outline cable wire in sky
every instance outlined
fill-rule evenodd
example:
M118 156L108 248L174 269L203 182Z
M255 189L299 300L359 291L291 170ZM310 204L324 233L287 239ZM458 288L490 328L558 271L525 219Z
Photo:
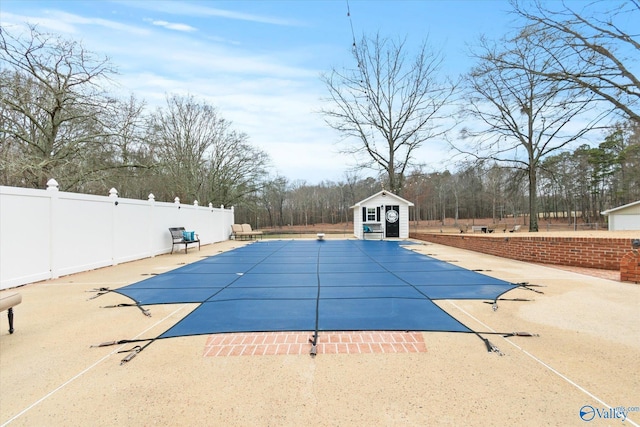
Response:
M346 0L347 10L347 15L349 19L352 36L353 39L352 46L354 50L356 46L355 32L354 34L353 23L350 11L349 2L350 1Z

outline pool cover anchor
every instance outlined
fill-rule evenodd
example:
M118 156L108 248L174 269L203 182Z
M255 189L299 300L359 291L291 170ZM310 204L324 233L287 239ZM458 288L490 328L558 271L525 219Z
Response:
M504 356L504 352L503 354L500 349L490 341L488 339L484 338L483 339L487 348L488 352L492 352L496 353L500 356Z
M483 332L471 331L484 342L488 352L491 353L495 353L501 356L505 355L500 349L487 338L483 337L481 334L488 335L486 334L495 335L499 335L505 338L518 336L523 337L539 337L539 334L532 333L524 331L520 331L507 333L499 332Z
M139 304L121 303L121 304L102 306L99 308L108 308L125 307L134 306L138 307L145 316L150 317L152 316L149 310L145 309ZM95 288L84 292L95 292L97 294L87 299L90 300L95 299L101 296L110 292L115 292L106 287L99 288Z
M527 282L522 282L513 284L520 288L532 291L540 294L544 294L544 292L532 288L535 287L543 287L540 285L534 285ZM532 300L521 298L515 298L511 299L501 298L497 298L490 302L485 302L492 305L493 311L497 311L498 307L497 301L530 301Z
M138 339L130 340L124 339L122 340L107 341L99 344L91 345L90 348L95 348L111 346L124 344L151 341L156 340L154 339Z
M493 311L497 311L499 307L497 303L497 301L507 301L522 302L526 302L533 301L533 300L522 298L511 298L513 299L507 298L496 298L493 302L489 301L483 301L487 304L491 304L492 306Z
M503 337L507 338L508 337L518 336L525 337L539 337L540 335L538 334L521 331L519 332L514 332L507 334L503 334Z
M120 351L117 353L129 353L128 355L121 360L120 365L123 365L131 360L139 354L143 349L143 347L139 346L139 345L132 348L132 349Z
M90 348L106 347L107 346L117 345L121 342L115 341L106 341L108 342L103 342L99 344L94 345L90 345Z
M90 348L94 348L133 343L147 342L144 346L137 345L127 350L121 350L116 353L130 353L122 359L120 365L122 365L130 361L146 348L158 339L158 337L150 339L138 339L128 340L126 339L122 340L102 342L102 343L95 345L91 345Z
M121 304L102 306L99 308L109 308L130 307L137 307L144 315L148 317L152 317L150 312L149 310L142 307L142 305L138 304L121 303Z
M317 346L318 336L318 332L317 330L313 336L309 338L309 343L311 343L310 355L313 359L317 354Z
M520 288L524 289L541 294L544 294L544 292L534 289L532 288L535 287L544 287L541 285L530 284L529 282L521 282L515 284Z
M90 300L98 298L98 297L113 291L111 291L108 287L102 287L98 288L93 288L95 289L84 291L87 292L93 292L97 293L93 296L87 299L87 301Z

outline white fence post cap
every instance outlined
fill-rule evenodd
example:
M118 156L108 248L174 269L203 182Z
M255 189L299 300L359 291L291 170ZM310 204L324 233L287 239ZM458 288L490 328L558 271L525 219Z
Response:
M150 193L148 196L148 201L155 201L155 197L153 193Z
M180 204L180 199L179 197L175 197L174 202L176 204Z
M52 179L49 179L46 185L47 185L47 190L50 191L58 191L59 189L59 185L57 181L55 179L51 178Z
M197 200L194 200L193 204L194 206L198 206L199 204Z
M109 197L116 198L118 197L118 192L115 188L111 188L109 191Z

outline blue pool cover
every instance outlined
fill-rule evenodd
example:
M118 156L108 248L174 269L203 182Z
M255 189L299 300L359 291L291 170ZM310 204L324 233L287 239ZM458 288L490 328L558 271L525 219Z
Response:
M157 338L232 332L396 330L401 331L438 331L471 332L467 327L438 307L432 300L445 299L494 299L519 285L492 278L406 249L407 242L352 240L306 241L301 240L276 240L258 242L210 257L174 270L116 290L141 305L177 303L201 303L194 311Z

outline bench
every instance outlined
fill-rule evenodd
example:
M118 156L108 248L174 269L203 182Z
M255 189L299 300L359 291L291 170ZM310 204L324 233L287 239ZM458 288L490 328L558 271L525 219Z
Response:
M363 239L367 240L366 239L368 235L377 235L381 241L383 238L383 234L382 225L379 223L366 223L368 224L363 224Z
M13 293L0 296L0 312L8 309L9 333L13 334L14 330L13 323L14 318L13 307L21 303L22 302L22 298L21 294L17 293Z
M511 232L511 233L519 231L521 227L521 225L514 225L514 227L508 231Z
M488 233L492 233L492 232L501 230L502 232L506 232L507 228L507 224L503 223L499 223L497 224L493 224L488 226L487 231Z
M193 232L186 232L185 227L174 227L169 229L172 239L172 247L171 252L173 254L174 246L184 244L185 246L185 254L187 253L188 245L191 244L198 244L198 248L200 251L200 241L198 235Z
M262 231L253 230L250 224L234 224L230 227L232 227L232 232L231 236L235 239L241 238L239 239L243 240L246 238L252 239L258 237L259 235L262 240Z
M475 225L470 228L472 228L472 232L474 233L477 231L481 232L486 233L488 228L487 226L475 226Z

